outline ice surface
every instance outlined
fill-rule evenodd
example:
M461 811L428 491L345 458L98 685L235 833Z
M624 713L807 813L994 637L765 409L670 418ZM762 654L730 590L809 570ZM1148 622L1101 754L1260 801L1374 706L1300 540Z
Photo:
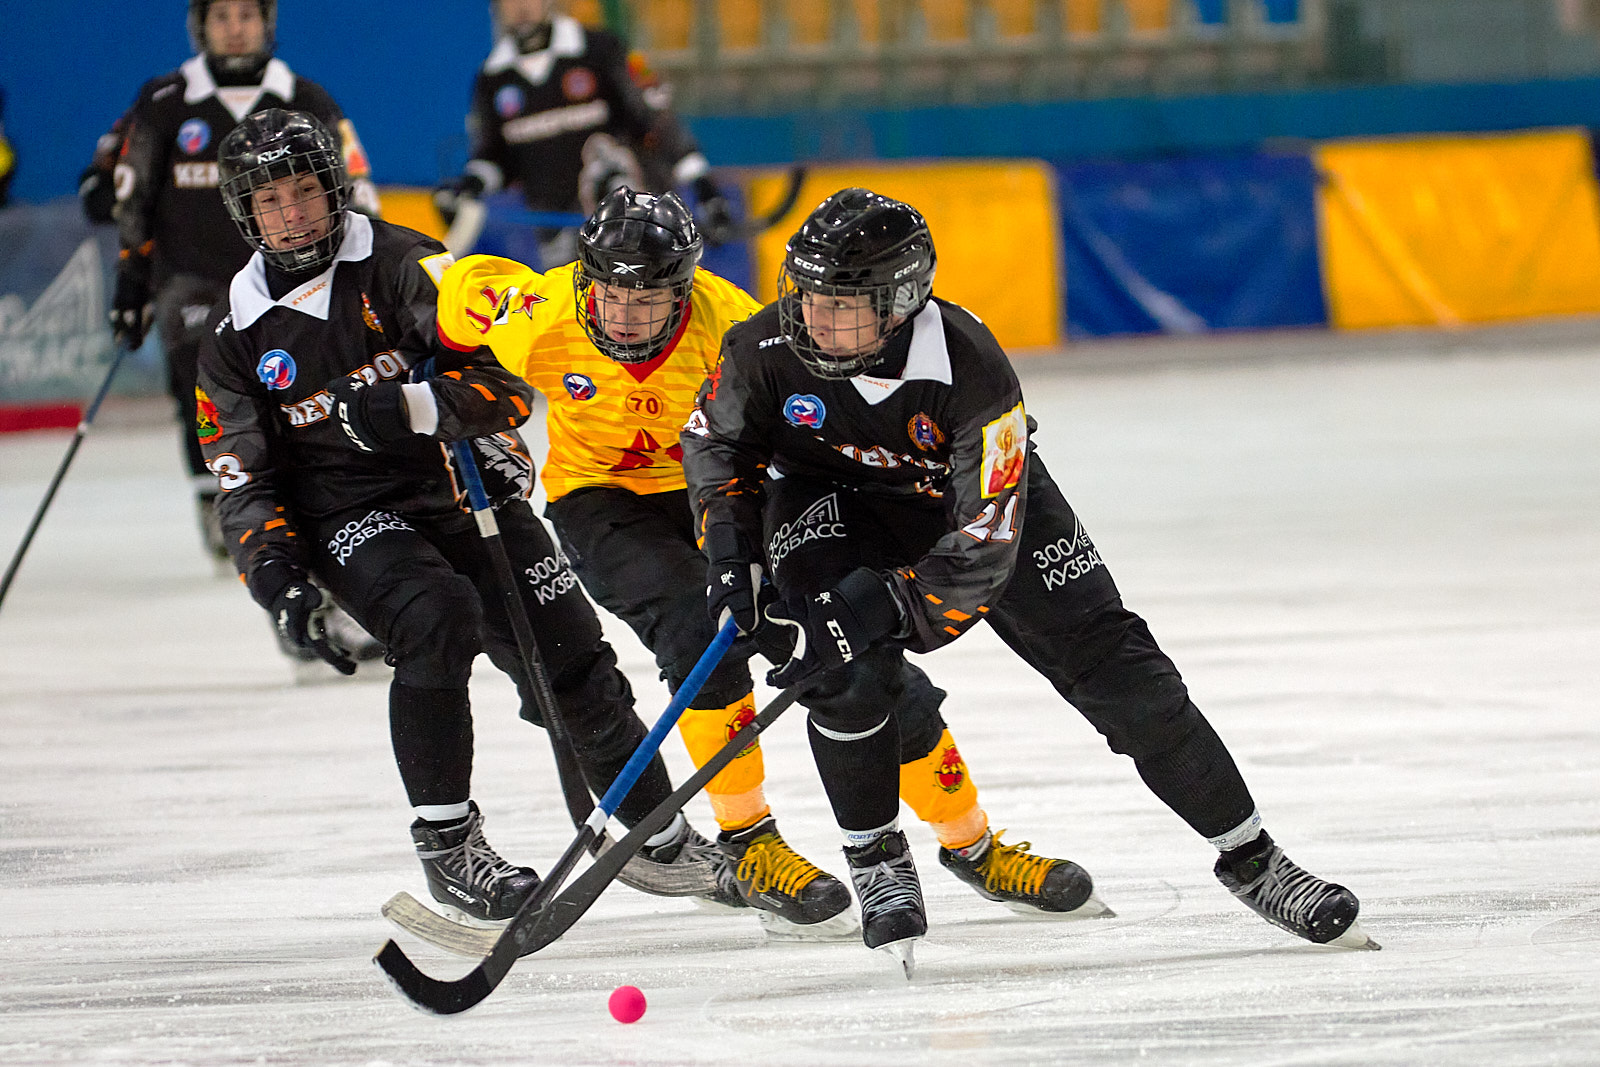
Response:
M997 828L1087 866L1117 918L1067 923L1021 917L977 897L938 867L931 834L911 824L933 923L912 983L860 945L766 944L753 917L717 916L615 887L563 941L521 963L481 1009L446 1021L414 1013L383 984L368 958L389 932L376 907L399 887L424 892L406 833L409 815L388 750L383 680L291 688L261 612L202 560L171 428L136 407L110 408L87 441L0 615L0 1063L185 1064L1124 1064L1592 1064L1600 1061L1600 350L1593 329L1565 339L1249 341L1114 347L1019 361L1042 452L1116 573L1130 605L1145 614L1238 759L1274 834L1301 865L1354 888L1381 953L1318 949L1271 928L1233 901L1211 877L1212 852L1146 791L1129 765L984 629L921 662L951 695L945 709ZM542 735L516 718L511 686L484 663L474 683L479 758L475 786L495 846L515 861L546 865L571 837ZM768 735L768 791L792 844L842 876L837 843L795 712ZM66 444L64 433L0 437L0 553L8 558ZM625 628L608 624L649 719L666 701L649 660ZM624 982L647 992L649 1013L632 1027L609 1019L606 996ZM405 948L435 975L462 974L466 962L407 941ZM688 765L676 739L667 748L675 776ZM702 799L690 811L702 829L714 825Z

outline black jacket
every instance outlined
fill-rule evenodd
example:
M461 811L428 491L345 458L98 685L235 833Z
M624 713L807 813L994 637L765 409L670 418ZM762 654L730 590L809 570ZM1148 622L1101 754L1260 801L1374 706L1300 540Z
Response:
M275 301L268 290L264 260L257 254L232 280L226 313L201 347L197 428L206 458L223 491L216 507L236 565L247 578L271 559L306 565L306 547L297 543L297 519L322 517L359 507L401 514L438 514L456 508L460 493L443 442L514 431L529 415L534 389L499 365L487 347L464 353L443 344L436 329L437 279L453 260L438 242L414 231L346 211L344 240L335 264ZM344 435L324 385L342 376L361 376L371 382L407 379L408 369L431 357L435 362L430 388L439 420L432 437L417 434L378 452L362 452Z
M1004 589L1013 568L1025 501L1028 426L1018 382L1003 350L980 320L956 305L934 298L896 338L904 353L904 370L893 380L864 375L842 381L814 377L791 351L774 303L725 333L720 364L702 387L697 407L681 437L690 496L703 531L722 522L738 526L748 544L762 544L761 489L768 465L774 474L824 479L865 492L920 498L943 510L950 530L922 558L886 576L913 625L906 647L925 652L949 642L976 622Z

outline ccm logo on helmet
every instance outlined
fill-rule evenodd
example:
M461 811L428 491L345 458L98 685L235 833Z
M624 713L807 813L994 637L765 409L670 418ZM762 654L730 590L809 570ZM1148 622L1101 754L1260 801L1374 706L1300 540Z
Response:
M826 273L827 268L821 265L802 260L794 260L793 265L803 270L818 274Z
M893 280L898 280L903 277L916 271L922 269L923 265L920 260L903 268L896 272L893 276Z

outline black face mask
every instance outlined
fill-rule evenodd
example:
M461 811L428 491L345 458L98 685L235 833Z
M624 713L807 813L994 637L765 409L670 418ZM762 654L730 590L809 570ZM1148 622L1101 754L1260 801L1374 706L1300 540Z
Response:
M256 85L260 83L265 67L272 57L270 51L243 56L218 56L207 53L204 60L217 86L233 86Z

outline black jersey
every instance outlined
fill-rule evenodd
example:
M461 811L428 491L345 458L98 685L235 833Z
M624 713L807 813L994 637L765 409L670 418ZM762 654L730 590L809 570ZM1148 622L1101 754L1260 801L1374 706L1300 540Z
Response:
M319 518L358 507L394 514L438 515L457 507L458 490L443 442L512 431L528 417L534 389L500 366L486 347L466 352L444 345L436 330L437 280L453 260L438 242L414 231L346 211L344 240L332 266L276 300L270 293L264 259L256 253L231 282L227 311L201 349L196 427L209 465L223 490L217 506L225 541L245 576L272 558L304 563L296 538L296 517ZM342 376L359 376L370 382L406 379L408 368L432 358L435 374L426 385L407 386L430 390L439 419L431 437L418 434L377 452L363 452L348 439L331 413L332 400L323 386Z
M881 378L866 374L840 381L813 376L790 349L775 303L725 333L720 363L701 388L697 408L681 436L685 472L702 531L722 522L738 525L749 544L762 544L762 483L769 476L798 476L832 481L860 492L896 494L942 510L950 530L921 559L887 576L911 618L910 649L924 652L953 640L986 612L1011 576L1025 501L1028 427L1019 384L1004 351L984 325L962 307L934 298L893 342L903 346L904 368L897 378Z
M641 61L614 33L586 27L568 15L553 18L548 46L523 55L509 36L499 39L475 78L468 124L472 158L466 170L481 177L490 193L504 185L520 182L525 202L536 210L577 211L584 144L596 133L608 133L635 148L642 156L660 158L676 169L671 179L681 185L705 174L706 165L692 138L666 108L660 90L647 90Z
M147 261L156 287L175 274L194 274L223 284L245 265L252 251L227 213L218 188L217 160L220 143L239 121L253 112L273 107L307 111L339 134L352 187L352 206L375 214L377 205L364 154L353 127L323 87L296 75L279 59L266 62L258 85L218 86L204 56L194 56L174 71L145 83L128 115L115 174L119 235L125 257Z

